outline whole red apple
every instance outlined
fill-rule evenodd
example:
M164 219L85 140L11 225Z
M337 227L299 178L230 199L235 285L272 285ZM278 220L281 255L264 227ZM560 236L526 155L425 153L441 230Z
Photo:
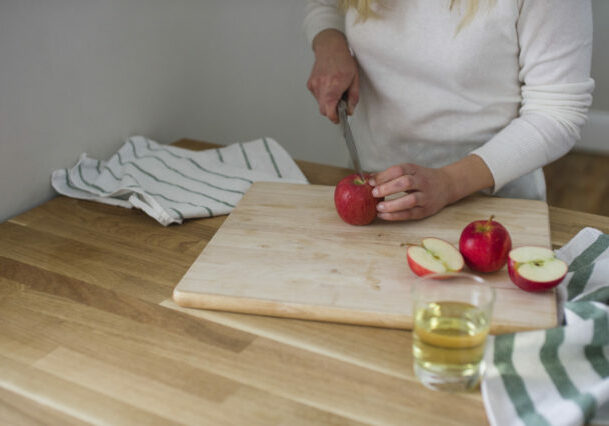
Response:
M480 272L492 272L500 270L506 263L508 258L508 254L512 245L509 233L505 227L498 222L493 220L494 216L487 220L479 220L469 223L462 231L459 242L459 249L464 258L465 262L470 269Z
M382 199L376 198L372 195L372 186L365 180L355 173L342 179L336 186L334 193L334 199L336 210L342 220L349 224L356 225L365 225L371 223L377 215L376 206Z

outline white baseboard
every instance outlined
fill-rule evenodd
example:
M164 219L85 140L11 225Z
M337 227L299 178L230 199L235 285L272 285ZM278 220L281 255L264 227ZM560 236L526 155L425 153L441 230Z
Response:
M581 150L597 152L605 154L609 154L609 111L590 109L587 123L583 126L581 139L574 147L575 150Z

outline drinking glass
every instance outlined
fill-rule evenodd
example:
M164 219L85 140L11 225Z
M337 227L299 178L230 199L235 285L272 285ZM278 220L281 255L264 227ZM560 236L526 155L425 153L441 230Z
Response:
M476 388L483 374L484 366L483 362L486 340L490 327L495 296L495 290L483 279L475 275L464 273L449 273L447 274L431 274L417 279L413 285L412 292L414 320L413 339L414 371L419 380L428 388L453 392L470 390Z

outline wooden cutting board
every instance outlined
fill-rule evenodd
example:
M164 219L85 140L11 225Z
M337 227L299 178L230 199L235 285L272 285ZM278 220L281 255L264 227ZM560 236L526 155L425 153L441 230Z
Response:
M405 222L385 222L378 219L368 226L354 226L343 223L335 211L333 200L334 186L257 182L251 187L174 289L173 298L179 306L286 317L408 329L412 327L410 288L416 278L407 265L405 244L418 244L423 237L433 236L445 239L457 246L461 230L471 221L495 216L510 232L514 246L531 245L551 247L547 204L543 202L480 196L471 196L425 220ZM538 294L524 292L512 284L505 268L499 272L481 275L496 289L496 303L491 332L496 334L530 329L547 328L557 325L556 295L554 291Z

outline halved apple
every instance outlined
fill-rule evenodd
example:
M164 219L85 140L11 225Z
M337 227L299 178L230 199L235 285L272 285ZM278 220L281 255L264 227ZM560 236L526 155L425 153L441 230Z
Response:
M567 273L568 267L566 263L556 257L553 251L547 248L532 246L523 246L511 250L508 255L508 271L511 281L525 291L534 292L542 292L557 286L563 280Z
M438 238L429 237L422 240L420 245L410 245L407 250L407 260L411 269L416 275L421 276L427 275L433 273L458 272L462 270L464 266L464 259L458 249L446 241Z

